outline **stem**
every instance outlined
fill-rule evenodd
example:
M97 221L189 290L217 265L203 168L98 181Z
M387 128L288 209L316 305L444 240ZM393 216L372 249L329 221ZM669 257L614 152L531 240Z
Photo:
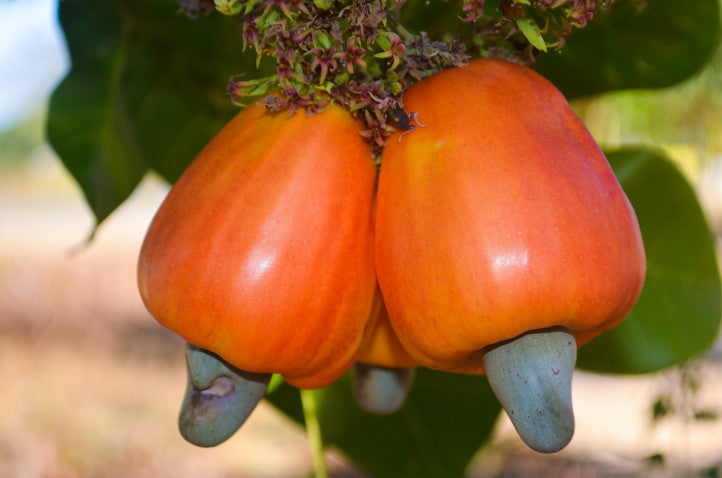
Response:
M324 454L324 448L320 425L318 419L316 408L316 401L312 390L301 389L300 394L306 427L306 431L310 444L312 456L314 478L328 478Z
M402 37L405 43L411 43L415 41L417 37L404 28L398 20L394 19L394 20L396 24L396 30L398 34Z

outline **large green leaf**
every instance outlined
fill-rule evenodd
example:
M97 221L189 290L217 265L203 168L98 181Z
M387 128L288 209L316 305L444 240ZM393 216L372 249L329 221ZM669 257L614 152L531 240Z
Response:
M647 256L647 276L641 296L627 319L618 327L601 335L579 350L578 365L589 370L614 373L647 373L673 365L700 354L712 345L717 336L721 315L721 289L714 239L693 190L673 164L661 154L643 149L625 149L608 154L608 158L637 213Z
M645 2L630 0L619 0L608 12L597 15L586 28L572 32L561 54L550 52L539 56L536 69L554 83L567 97L572 98L620 89L665 87L680 82L699 70L711 56L718 46L720 27L720 9L718 0L697 0L690 2L680 2L676 0L649 0ZM646 7L639 9L640 3L646 3Z
M238 26L221 15L213 15L192 21L179 14L177 4L171 0L115 1L66 0L60 3L59 15L71 56L72 70L52 95L47 128L48 138L67 168L79 183L99 223L127 198L148 169L154 169L171 182L176 179L206 142L235 111L223 89L230 75L253 69L254 58L240 54L240 32Z
M412 477L428 477L451 478L462 475L472 457L488 439L501 408L485 377L454 374L418 368L408 399L401 410L387 417L380 417L365 412L358 407L353 398L351 381L348 375L336 383L314 392L318 405L318 414L325 444L334 445L359 467L375 476L399 478ZM273 404L299 423L304 422L298 390L285 384L276 389L268 397Z

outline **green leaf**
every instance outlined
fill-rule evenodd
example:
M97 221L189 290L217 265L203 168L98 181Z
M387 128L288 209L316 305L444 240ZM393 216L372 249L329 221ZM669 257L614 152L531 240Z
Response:
M59 7L60 22L66 29L66 37L73 64L73 70L58 87L50 100L47 134L50 142L71 173L79 183L97 220L101 221L126 198L139 182L147 169L138 152L138 147L130 130L134 127L125 110L119 79L121 73L127 66L129 53L121 38L123 25L114 8L104 4L105 8L97 8L91 11L82 9L78 2L62 2Z
M374 476L399 478L412 477L424 478L429 477L450 478L462 476L472 457L488 439L501 408L485 377L446 373L419 368L406 403L400 411L382 418L365 412L354 403L350 375L329 386L314 392L324 440L327 445L334 445L360 468ZM304 421L297 389L285 384L267 396L269 401L300 424Z
M329 37L323 30L319 30L314 33L315 42L316 44L315 46L320 48L324 50L328 50L331 46L331 42Z
M376 42L377 46L379 46L381 50L389 50L391 45L391 42L388 33L383 32L383 33L378 34L376 38Z
M546 44L540 32L538 27L534 22L534 21L528 18L518 18L515 22L521 32L533 46L539 50L546 52L547 50Z
M718 46L720 30L720 9L718 0L699 0L681 3L676 0L649 0L640 12L638 1L622 0L613 5L609 11L600 13L583 29L574 31L563 48L561 54L553 52L539 56L535 69L551 80L569 99L613 90L637 88L658 88L672 85L686 79L703 67Z
M714 238L692 188L672 163L660 153L642 149L626 149L607 154L608 158L637 214L644 241L647 258L647 275L641 296L630 314L621 325L601 335L579 350L578 365L589 370L614 373L646 373L662 369L701 354L713 344L717 336L721 315L721 287Z
M48 139L69 171L79 183L98 223L102 222L134 189L148 169L153 169L173 183L202 147L236 110L225 91L229 76L245 71L255 73L253 54L240 57L240 32L236 23L218 13L193 21L177 13L177 4L168 0L94 2L89 0L69 0L59 3L59 15L69 48L72 64L71 71L52 95L47 126Z
M327 10L331 8L333 6L334 2L333 0L313 0L314 4L318 9L323 10Z
M243 4L239 3L235 0L215 0L215 7L218 12L230 16L235 15L241 12L244 8Z

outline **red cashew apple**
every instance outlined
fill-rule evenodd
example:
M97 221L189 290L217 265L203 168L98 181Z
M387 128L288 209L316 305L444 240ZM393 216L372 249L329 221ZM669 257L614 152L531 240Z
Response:
M446 70L413 85L403 96L405 110L415 113L419 123L414 132L392 136L383 153L378 189L375 238L377 275L393 328L410 356L422 365L436 369L482 373L486 370L494 390L500 365L489 366L494 348L528 343L574 364L576 347L624 320L641 292L646 268L644 249L636 215L599 147L562 95L551 83L530 69L502 60L479 58L460 68ZM571 439L574 417L563 411L564 430L547 444L545 436L532 446L541 451L555 451ZM499 397L510 416L552 412L544 408L521 412L517 401L508 406ZM570 394L562 394L556 404L570 409ZM552 343L526 336L541 331ZM510 393L523 401L536 391ZM547 363L531 353L531 363ZM545 426L533 424L530 434Z

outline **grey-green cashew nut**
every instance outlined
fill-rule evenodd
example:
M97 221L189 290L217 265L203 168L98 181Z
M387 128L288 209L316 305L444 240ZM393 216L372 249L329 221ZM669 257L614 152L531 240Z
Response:
M228 364L216 355L204 349L188 344L186 352L186 359L188 375L188 382L179 417L179 428L182 435L189 442L202 447L210 447L218 445L234 434L246 420L263 397L272 374L245 372Z
M574 418L571 399L571 379L576 360L576 341L570 330L560 327L529 332L509 341L490 347L483 358L487 376L491 386L520 436L527 445L538 452L549 453L559 451L569 443L574 433Z
M379 415L389 415L399 410L405 401L414 375L414 368L392 368L356 363L354 367L354 392L357 404L363 409L371 413Z

